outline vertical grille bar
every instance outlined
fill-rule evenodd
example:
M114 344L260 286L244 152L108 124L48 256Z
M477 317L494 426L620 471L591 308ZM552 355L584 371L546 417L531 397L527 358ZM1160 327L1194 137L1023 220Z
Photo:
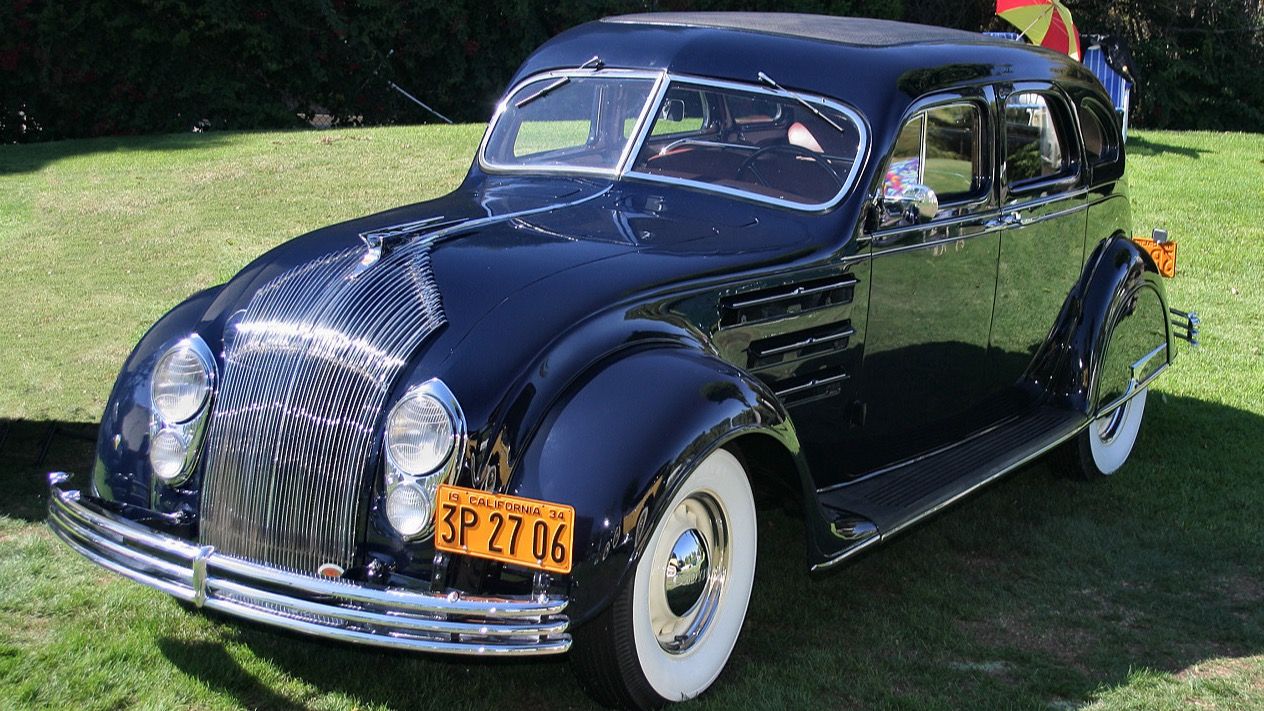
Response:
M226 337L224 374L209 428L201 518L201 541L219 552L309 574L328 561L348 568L353 562L355 541L377 427L387 396L412 352L446 321L429 262L430 241L419 239L366 266L362 249L347 249L293 268L259 290Z

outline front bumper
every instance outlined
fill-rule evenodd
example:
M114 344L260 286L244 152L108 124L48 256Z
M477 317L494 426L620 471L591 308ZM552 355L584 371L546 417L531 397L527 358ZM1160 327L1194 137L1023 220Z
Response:
M74 550L100 566L188 602L234 616L324 638L388 648L452 654L509 656L563 653L571 646L564 598L541 596L502 598L468 596L455 591L431 592L304 576L215 553L213 549L151 529L109 511L69 487L69 474L50 473L49 525L53 532Z

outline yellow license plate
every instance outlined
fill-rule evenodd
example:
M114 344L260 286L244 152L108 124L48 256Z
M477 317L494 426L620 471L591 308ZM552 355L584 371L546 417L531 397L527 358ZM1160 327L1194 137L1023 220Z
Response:
M435 518L435 548L441 551L478 557L545 571L565 574L571 571L574 516L573 507L524 498L489 493L457 486L441 485L438 490Z

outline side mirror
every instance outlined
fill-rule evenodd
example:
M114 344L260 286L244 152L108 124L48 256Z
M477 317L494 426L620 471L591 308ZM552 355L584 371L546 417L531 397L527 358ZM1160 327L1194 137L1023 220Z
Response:
M916 223L933 219L939 212L939 203L936 193L927 186L919 184L908 184L893 195L888 195L883 198L882 203L888 214L900 216Z
M666 100L661 111L661 119L665 121L679 122L684 119L685 104L683 100Z

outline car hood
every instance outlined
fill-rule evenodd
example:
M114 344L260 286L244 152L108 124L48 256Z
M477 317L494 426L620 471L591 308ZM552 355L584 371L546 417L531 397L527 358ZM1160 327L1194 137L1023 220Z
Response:
M417 345L412 372L404 381L425 377L443 377L465 403L492 405L520 369L535 361L548 344L597 313L678 284L794 260L815 250L811 219L781 210L688 192L575 179L535 180L486 178L465 185L447 197L324 228L284 244L248 266L221 290L208 312L202 333L223 333L230 318L246 309L259 290L286 274L339 252L369 253L369 244L380 242L384 253L424 250L444 319L443 326ZM401 261L383 257L366 270L403 269ZM370 318L391 319L388 308Z

